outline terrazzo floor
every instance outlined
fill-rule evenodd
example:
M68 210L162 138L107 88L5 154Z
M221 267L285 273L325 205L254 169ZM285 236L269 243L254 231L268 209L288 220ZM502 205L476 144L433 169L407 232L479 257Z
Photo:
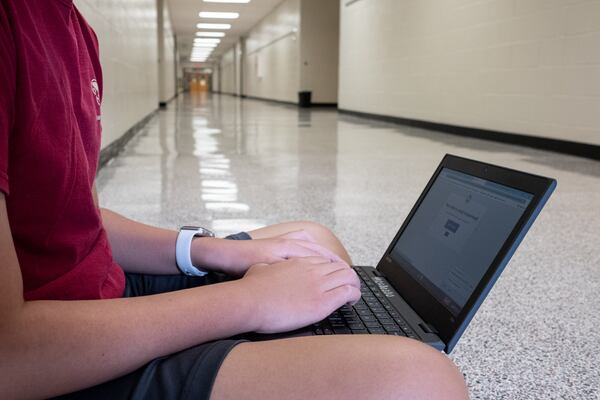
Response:
M600 399L600 162L521 147L461 137L347 116L328 109L303 110L290 106L218 95L190 94L180 96L147 125L116 159L100 171L97 184L102 205L141 221L167 227L195 224L213 228L221 235L288 220L314 220L329 226L343 241L356 264L375 266L444 154L450 153L557 178L558 188L451 355L465 375L473 399Z

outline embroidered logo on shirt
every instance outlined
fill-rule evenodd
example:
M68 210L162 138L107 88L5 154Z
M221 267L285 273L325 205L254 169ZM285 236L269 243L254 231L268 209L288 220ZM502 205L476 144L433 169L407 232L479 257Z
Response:
M91 88L92 92L95 97L96 101L99 106L101 105L101 101L100 96L99 87L98 83L96 79L92 79L91 84Z

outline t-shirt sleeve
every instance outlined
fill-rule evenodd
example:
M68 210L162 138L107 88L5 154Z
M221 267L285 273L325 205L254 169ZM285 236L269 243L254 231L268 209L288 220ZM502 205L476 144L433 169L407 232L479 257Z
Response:
M9 152L9 141L14 122L15 111L16 75L16 55L12 31L7 12L5 3L1 1L0 6L0 190L8 194L9 190L9 178L8 174Z

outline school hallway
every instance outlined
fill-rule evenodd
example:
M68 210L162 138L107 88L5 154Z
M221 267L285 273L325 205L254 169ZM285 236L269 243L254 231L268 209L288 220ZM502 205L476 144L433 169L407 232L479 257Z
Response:
M360 118L327 107L304 109L291 105L202 92L186 92L158 112L126 146L122 152L99 171L97 183L101 205L136 220L174 229L185 223L211 228L220 236L289 220L312 220L328 226L341 238L356 265L376 265L444 155L449 153L558 179L558 187L451 355L465 376L473 399L597 399L600 382L597 347L600 342L599 315L600 260L598 228L600 224L600 163L589 159Z

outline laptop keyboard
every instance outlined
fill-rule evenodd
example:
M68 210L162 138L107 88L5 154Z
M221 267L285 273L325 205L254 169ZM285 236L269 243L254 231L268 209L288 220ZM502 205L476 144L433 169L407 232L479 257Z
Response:
M313 325L313 332L318 335L343 334L382 334L402 336L418 339L414 331L399 314L374 282L370 279L365 271L358 267L354 267L361 281L361 299L353 306L345 305L337 310L324 320Z

